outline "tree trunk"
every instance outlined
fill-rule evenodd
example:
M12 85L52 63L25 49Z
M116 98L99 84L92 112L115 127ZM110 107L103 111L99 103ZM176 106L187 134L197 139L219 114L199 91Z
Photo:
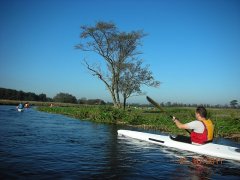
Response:
M124 96L123 101L123 108L125 111L126 107L126 98L127 100L126 96Z

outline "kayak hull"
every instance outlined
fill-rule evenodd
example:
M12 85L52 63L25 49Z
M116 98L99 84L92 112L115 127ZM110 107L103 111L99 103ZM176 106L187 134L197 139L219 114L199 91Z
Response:
M23 109L18 108L18 110L17 108L18 112L23 112L25 110Z
M224 159L229 159L233 160L240 161L240 153L239 148L235 147L227 146L213 143L209 143L202 145L196 145L182 142L176 141L170 138L169 136L165 135L161 135L142 132L127 130L118 130L118 135L132 138L145 141L163 146L164 146L177 149L181 149L181 150L193 152L199 154L204 155L221 158Z

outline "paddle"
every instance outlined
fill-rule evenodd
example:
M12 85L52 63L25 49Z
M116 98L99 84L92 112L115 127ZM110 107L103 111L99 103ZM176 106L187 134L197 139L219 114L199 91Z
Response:
M150 97L146 96L147 100L153 105L159 109L161 111L168 114L172 119L173 117L173 116L166 112L160 105L161 104L159 104L152 99Z
M159 104L152 99L150 97L146 96L147 100L153 105L157 108L162 112L166 113L168 115L172 118L174 117L171 115L163 109L160 105L161 104ZM191 132L189 130L185 129L190 135Z

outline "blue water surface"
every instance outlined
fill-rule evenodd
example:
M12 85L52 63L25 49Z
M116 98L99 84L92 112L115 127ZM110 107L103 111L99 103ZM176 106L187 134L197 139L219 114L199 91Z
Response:
M192 153L166 148L153 144L132 139L120 137L116 134L118 129L131 129L144 131L145 130L114 125L99 124L88 121L78 120L61 115L50 114L37 111L33 108L26 109L24 112L18 112L14 106L1 106L0 107L0 179L240 179L240 162L221 160L216 159L213 164L207 163L201 163L202 158ZM223 139L218 139L219 143L239 147L239 143Z

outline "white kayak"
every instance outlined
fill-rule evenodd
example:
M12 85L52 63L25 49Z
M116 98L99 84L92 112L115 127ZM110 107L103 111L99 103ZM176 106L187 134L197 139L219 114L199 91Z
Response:
M163 146L193 152L198 154L210 156L224 159L228 159L240 161L240 148L223 145L211 143L209 143L202 145L196 145L188 143L181 142L174 140L170 136L147 133L135 131L127 130L118 130L118 135L121 136L128 137L153 143Z
M23 108L21 109L22 108L17 108L18 112L23 112L25 110Z

